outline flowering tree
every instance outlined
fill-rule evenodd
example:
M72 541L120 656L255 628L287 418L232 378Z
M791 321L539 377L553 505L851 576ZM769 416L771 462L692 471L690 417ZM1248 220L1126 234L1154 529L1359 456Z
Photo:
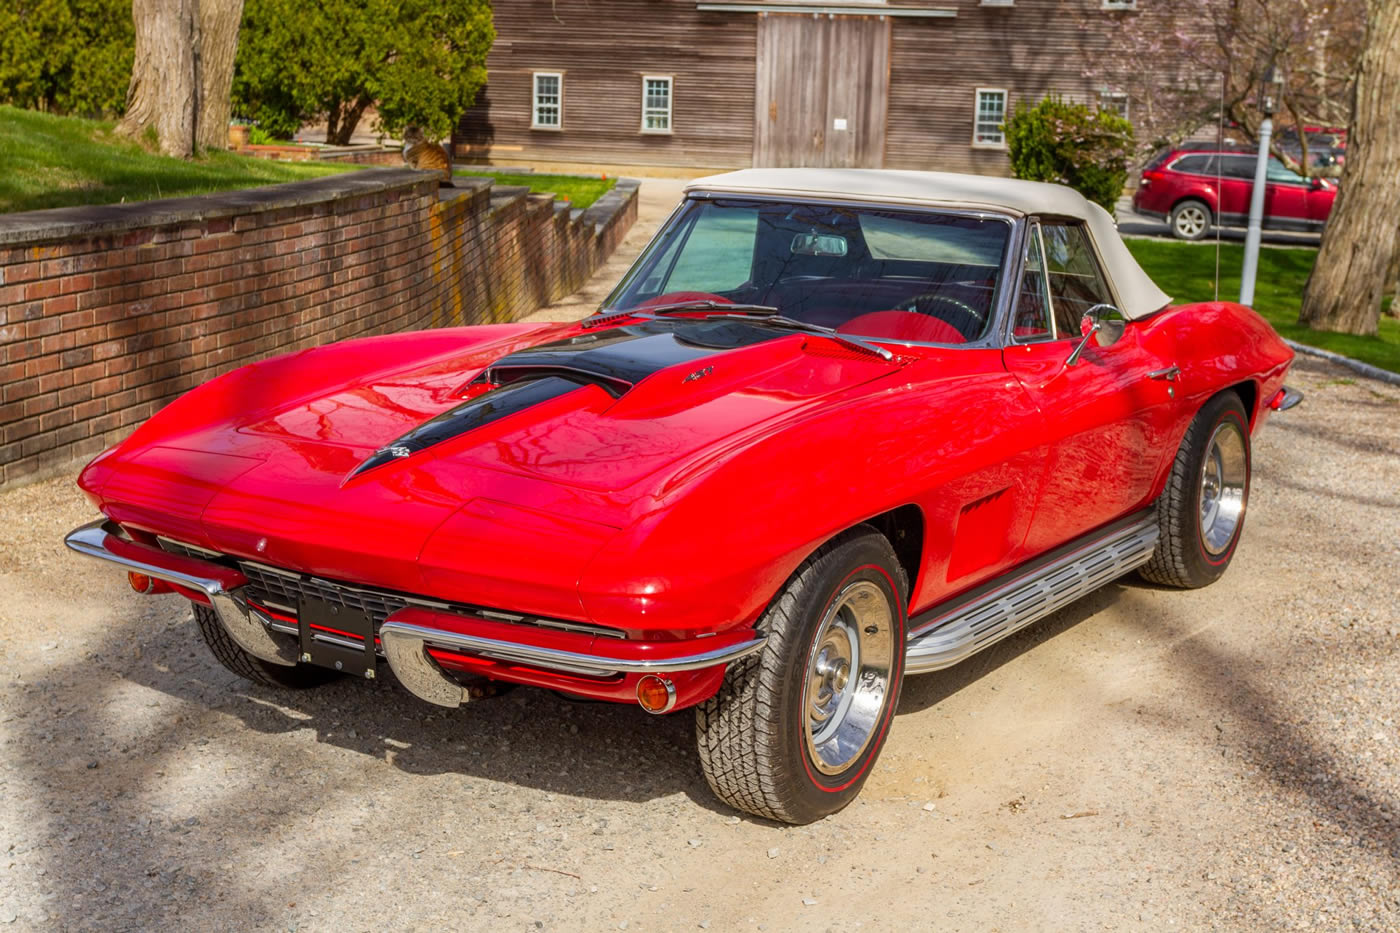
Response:
M1273 66L1285 77L1279 115L1299 128L1309 125L1345 126L1350 114L1350 93L1364 31L1366 0L1151 0L1138 11L1121 13L1121 28L1113 37L1114 47L1090 74L1127 92L1137 105L1134 121L1139 140L1150 143L1176 142L1223 119L1248 140L1255 140L1262 117L1258 105L1266 72ZM1307 134L1298 133L1305 147Z

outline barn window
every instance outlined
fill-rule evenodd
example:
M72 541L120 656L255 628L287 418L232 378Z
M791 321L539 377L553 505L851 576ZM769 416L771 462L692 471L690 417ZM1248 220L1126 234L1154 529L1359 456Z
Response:
M533 91L532 128L541 129L562 129L562 73L535 72L533 76Z
M668 76L644 76L642 80L643 84L642 117L642 133L670 133L672 129L672 78Z
M1106 10L1135 10L1137 6L1137 0L1102 0L1102 8Z
M1006 116L1007 91L1003 89L979 88L976 91L976 108L973 145L978 147L1001 148L1005 147L1005 136L1002 126Z
M1099 91L1098 96L1098 106L1100 110L1113 113L1125 119L1129 119L1129 99L1127 93L1111 91Z

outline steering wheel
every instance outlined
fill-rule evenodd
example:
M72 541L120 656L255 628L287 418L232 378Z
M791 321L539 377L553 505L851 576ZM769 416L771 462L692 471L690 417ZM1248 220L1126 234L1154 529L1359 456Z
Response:
M974 340L981 336L986 324L984 315L966 303L948 296L936 293L923 293L909 298L899 306L901 310L924 314L941 319L952 325L969 340Z

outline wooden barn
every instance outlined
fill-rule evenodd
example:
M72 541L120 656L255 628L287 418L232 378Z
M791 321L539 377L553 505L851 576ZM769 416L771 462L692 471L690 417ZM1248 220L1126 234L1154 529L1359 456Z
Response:
M1091 76L1138 0L879 0L728 2L699 0L494 0L497 40L488 58L489 82L452 136L458 160L559 168L606 164L640 171L661 166L716 170L752 166L828 166L927 169L1006 174L1009 170L1000 123L1015 100L1038 100L1047 93L1128 112L1127 96Z

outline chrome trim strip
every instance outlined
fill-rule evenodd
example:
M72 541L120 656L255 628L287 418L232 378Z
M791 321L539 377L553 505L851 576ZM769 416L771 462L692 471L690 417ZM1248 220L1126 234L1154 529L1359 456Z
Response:
M244 650L265 661L284 666L294 666L298 660L296 648L272 638L268 630L271 618L247 604L240 594L241 587L226 589L224 581L231 574L243 578L237 571L191 557L168 555L173 559L195 568L208 567L207 576L173 570L158 564L116 554L108 546L108 537L120 538L118 527L104 518L80 526L65 537L65 545L78 554L115 564L123 568L202 592L206 595L229 636ZM152 550L157 556L165 553Z
M591 676L607 676L624 673L665 673L705 669L738 660L762 649L768 640L763 636L738 644L674 658L633 660L526 645L497 639L456 633L394 620L392 616L381 627L379 633L381 647L395 675L412 693L429 702L453 708L466 700L462 688L427 655L426 648L430 646L500 661L567 673Z
M906 649L906 674L926 673L950 667L1074 601L1150 560L1160 533L1154 516L1091 542L1042 567L1015 578L970 603L958 607L911 632Z

